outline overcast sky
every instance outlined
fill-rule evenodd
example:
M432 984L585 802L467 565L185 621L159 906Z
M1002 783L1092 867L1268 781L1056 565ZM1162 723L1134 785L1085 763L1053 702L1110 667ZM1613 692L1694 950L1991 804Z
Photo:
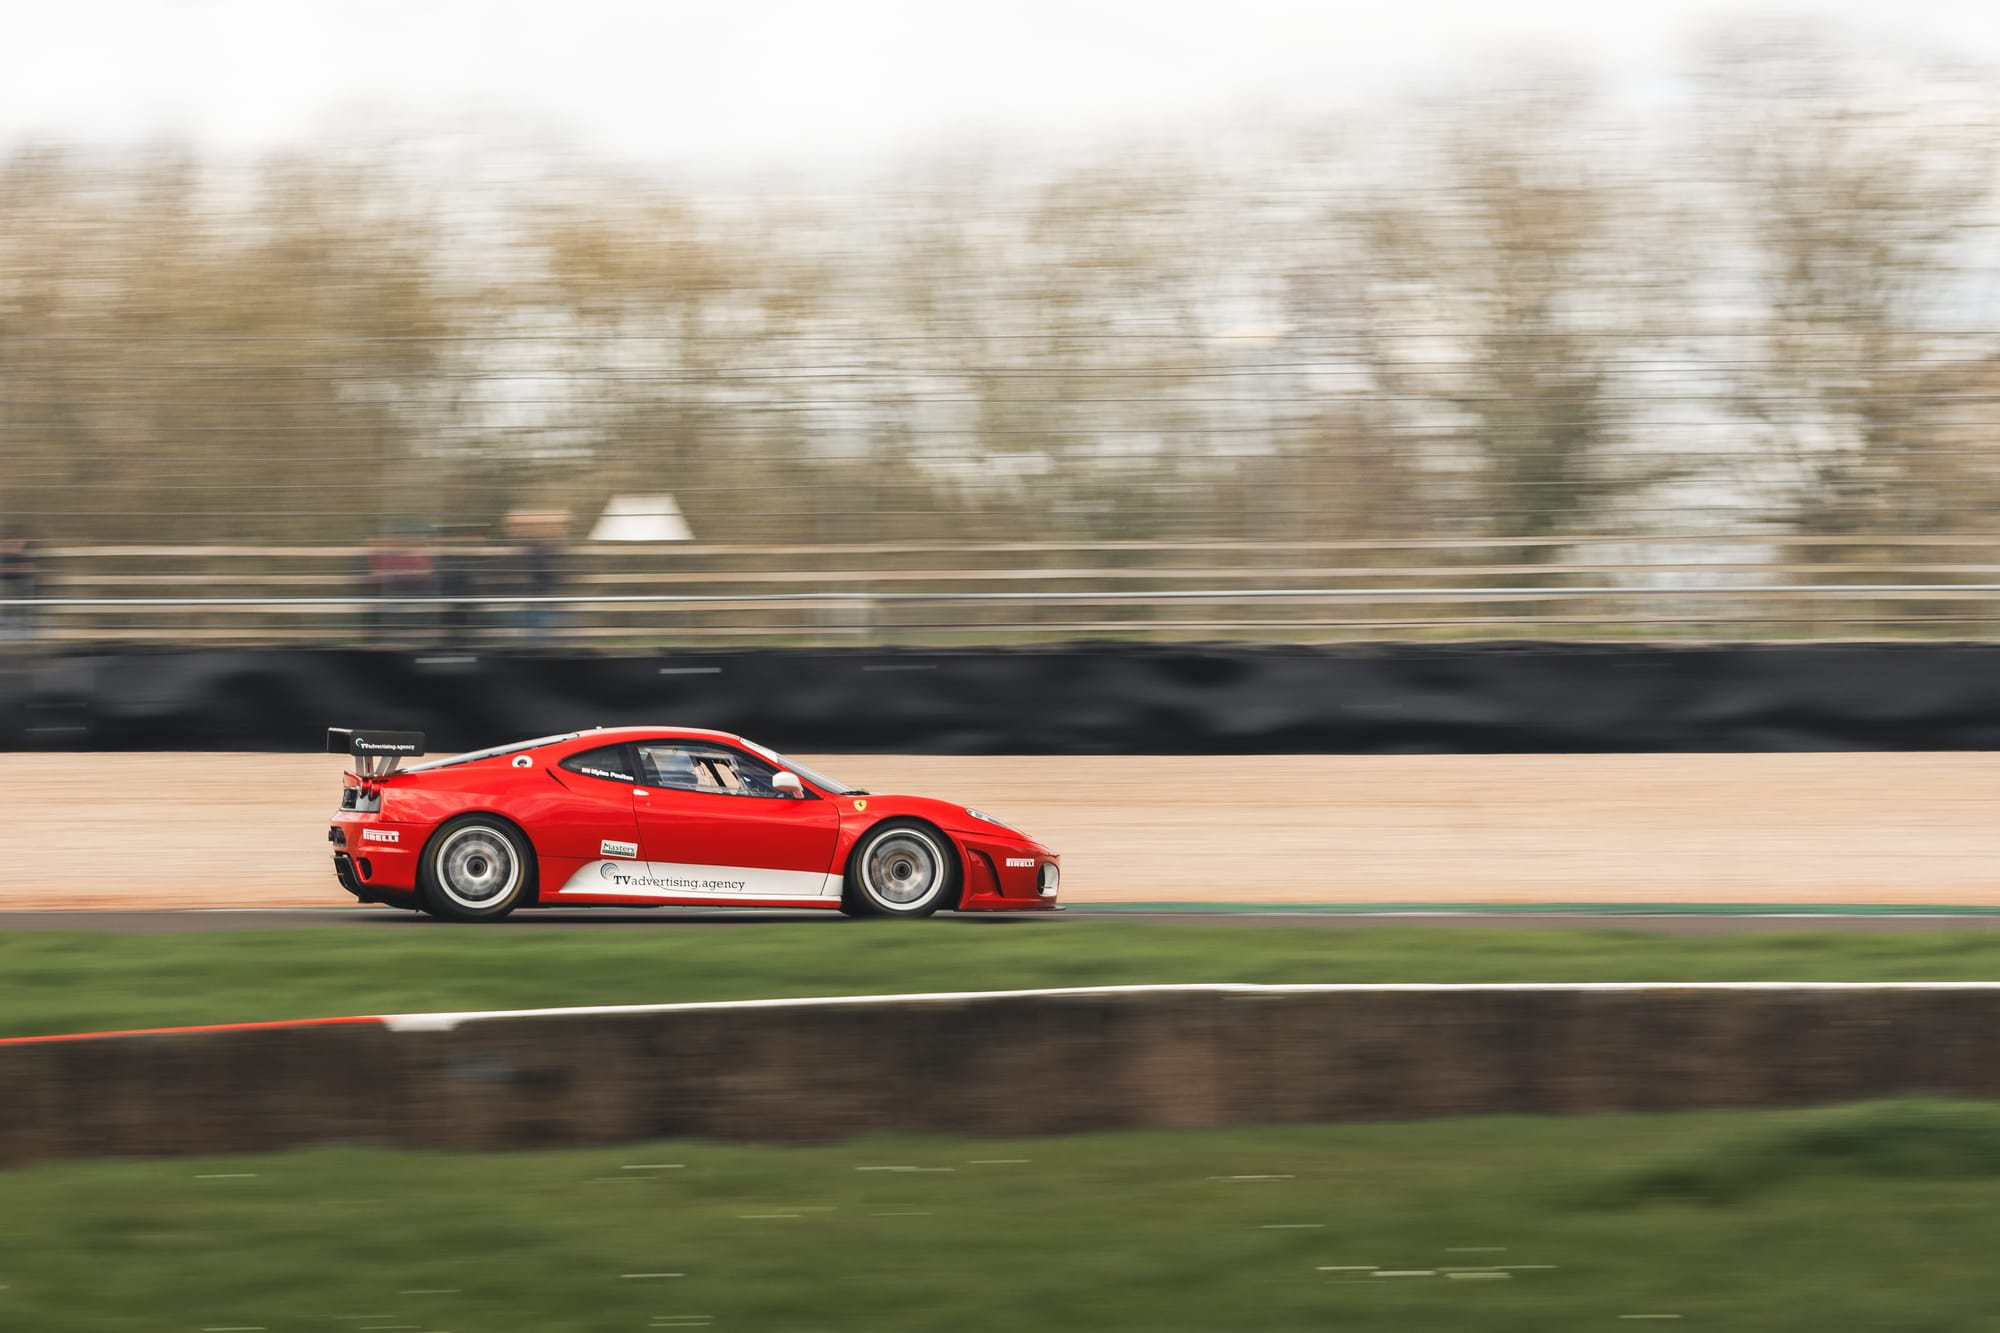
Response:
M248 149L385 128L421 133L485 122L512 132L541 126L608 154L669 166L821 166L980 139L1070 140L1145 127L1192 125L1213 117L1364 102L1406 88L1445 88L1467 71L1522 55L1567 59L1640 100L1664 89L1700 35L1777 13L2000 66L2000 0L1819 0L1776 7L1722 0L1048 0L517 0L0 0L0 143L28 137L101 141L189 139L207 148Z

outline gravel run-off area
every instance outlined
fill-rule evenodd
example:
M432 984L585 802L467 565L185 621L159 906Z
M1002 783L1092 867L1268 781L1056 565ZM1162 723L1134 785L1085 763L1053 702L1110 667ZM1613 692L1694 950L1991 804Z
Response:
M961 800L1028 830L1063 854L1065 901L1767 903L2000 904L2000 754L1831 754L1507 756L1046 757L802 756L803 761L877 792L906 791ZM319 754L0 754L0 908L334 906L352 901L334 884L325 836L344 761Z

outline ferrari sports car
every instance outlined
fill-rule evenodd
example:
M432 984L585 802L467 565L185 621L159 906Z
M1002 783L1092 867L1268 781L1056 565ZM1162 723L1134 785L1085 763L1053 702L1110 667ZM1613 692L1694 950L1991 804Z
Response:
M495 920L518 908L603 905L732 905L836 909L855 916L920 917L939 911L1052 909L1056 906L1060 858L1025 834L980 811L928 797L879 795L852 788L734 734L672 727L619 727L544 737L402 767L425 752L422 733L335 728L328 731L328 752L353 756L329 833L336 877L354 897L463 921Z

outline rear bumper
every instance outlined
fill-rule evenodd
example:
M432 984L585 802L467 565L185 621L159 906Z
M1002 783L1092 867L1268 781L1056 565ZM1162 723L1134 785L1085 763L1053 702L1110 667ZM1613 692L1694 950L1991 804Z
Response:
M421 844L419 826L384 822L375 814L343 811L333 816L327 836L333 847L333 870L340 887L362 901L409 903L416 897L415 869Z
M344 852L336 852L333 857L335 876L339 886L360 902L381 904L406 908L416 908L417 900L414 891L398 890L366 883L361 878L353 859Z

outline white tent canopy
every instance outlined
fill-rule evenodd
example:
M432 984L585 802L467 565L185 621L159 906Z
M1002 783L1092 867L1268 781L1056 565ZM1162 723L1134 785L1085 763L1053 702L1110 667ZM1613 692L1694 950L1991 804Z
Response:
M655 542L688 541L695 537L672 495L624 495L611 498L589 536L592 541Z

